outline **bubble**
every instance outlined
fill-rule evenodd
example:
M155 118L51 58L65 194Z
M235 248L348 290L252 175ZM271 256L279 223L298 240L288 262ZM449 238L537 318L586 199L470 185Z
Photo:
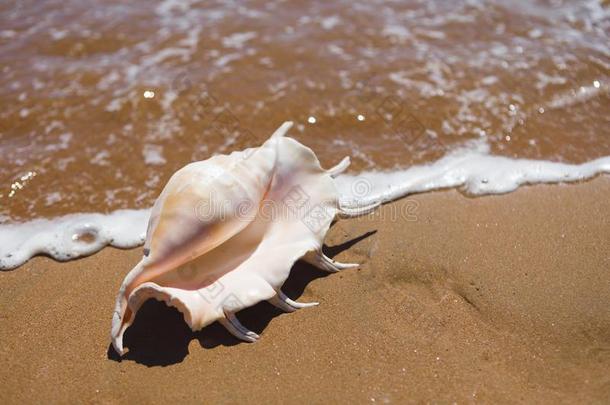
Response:
M82 243L88 244L92 243L96 241L98 237L98 230L89 225L86 225L81 228L75 230L71 237L72 241Z

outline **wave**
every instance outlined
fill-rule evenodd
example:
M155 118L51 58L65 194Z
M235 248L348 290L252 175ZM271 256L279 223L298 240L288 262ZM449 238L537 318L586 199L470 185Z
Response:
M364 204L378 200L389 202L411 194L450 188L459 188L465 193L473 196L508 193L523 185L531 184L573 182L586 180L601 174L610 173L610 156L579 164L571 164L547 161L511 158L489 155L489 145L478 140L448 154L436 162L393 171L367 171L356 175L350 174L339 176L337 182L342 198L355 199ZM9 270L20 266L36 255L47 255L59 261L66 261L93 254L108 245L120 248L134 248L144 243L150 209L135 210L125 209L115 211L109 214L91 213L72 214L53 219L39 219L22 223L0 225L0 270Z
M354 175L344 175L339 178L339 187L341 194L358 200L365 204L378 200L389 202L410 194L453 188L458 188L467 195L474 196L508 193L523 185L546 183L566 183L586 180L605 173L610 173L610 155L580 164L571 164L541 160L519 159L490 155L488 144L480 140L471 142L431 164L413 166L407 169L390 171L369 171Z

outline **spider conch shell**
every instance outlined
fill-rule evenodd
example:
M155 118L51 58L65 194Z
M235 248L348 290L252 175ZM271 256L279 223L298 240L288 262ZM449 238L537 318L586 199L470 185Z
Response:
M333 177L345 170L350 163L347 157L330 170L324 170L312 150L293 139L284 136L293 123L287 121L261 146L189 164L174 174L154 204L149 221L143 259L127 274L119 290L112 322L111 338L115 351L124 355L123 335L145 300L152 297L178 309L194 332L218 320L235 337L248 342L255 342L259 336L245 328L235 317L236 312L266 300L283 310L291 312L318 303L298 303L285 296L280 289L297 259L303 259L327 271L336 271L358 265L338 263L325 256L321 249L325 235L336 215L350 217L368 213L377 207L378 203L365 206L340 201Z

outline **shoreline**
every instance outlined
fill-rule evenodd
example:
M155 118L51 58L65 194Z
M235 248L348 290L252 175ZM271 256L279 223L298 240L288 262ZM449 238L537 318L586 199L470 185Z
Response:
M216 324L194 333L189 330L178 311L157 302L147 302L124 338L130 351L120 363L108 344L113 303L121 280L141 255L140 249L122 250L107 248L88 258L61 263L39 256L13 271L0 272L0 321L2 402L44 401L67 402L77 397L89 402L111 402L175 400L241 402L265 401L318 402L326 401L391 402L451 401L520 402L602 402L610 399L610 256L610 176L599 176L590 181L567 185L531 185L508 194L469 198L454 189L414 195L383 206L377 216L338 221L326 239L329 254L342 261L364 263L360 268L328 276L301 262L295 266L283 291L292 298L320 301L320 306L283 315L265 302L239 313L240 321L263 337L257 344L240 343ZM410 204L414 221L391 221L390 211Z
M541 184L564 184L585 182L606 174L610 174L610 155L578 164L511 158L503 156L489 155L489 145L480 142L469 142L438 160L427 164L389 171L366 171L355 174L346 173L336 178L336 184L342 198L366 205L378 202L387 203L422 193L455 189L469 197L506 194L515 191L520 187ZM91 255L108 246L125 249L138 247L144 243L150 208L136 209L126 208L105 213L93 212L73 213L47 218L40 218L18 223L0 223L0 271L16 269L35 256L43 254L59 261L67 261Z

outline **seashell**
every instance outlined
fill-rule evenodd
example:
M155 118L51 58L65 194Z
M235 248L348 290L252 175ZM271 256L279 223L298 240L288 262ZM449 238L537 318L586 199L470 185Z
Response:
M341 202L333 178L345 170L350 162L348 156L328 171L323 169L313 151L295 140L284 136L293 124L287 121L260 147L216 156L204 161L188 164L173 175L154 204L149 220L143 258L126 276L119 290L112 322L111 338L113 346L120 355L124 354L123 336L144 301L152 297L178 309L194 332L218 320L235 338L254 343L260 336L245 328L237 319L234 313L265 300L287 312L318 304L295 302L282 293L281 288L296 261L302 259L331 273L358 265L335 262L322 253L323 240L335 217L353 217L369 213L378 206L379 201L362 207L355 202Z

